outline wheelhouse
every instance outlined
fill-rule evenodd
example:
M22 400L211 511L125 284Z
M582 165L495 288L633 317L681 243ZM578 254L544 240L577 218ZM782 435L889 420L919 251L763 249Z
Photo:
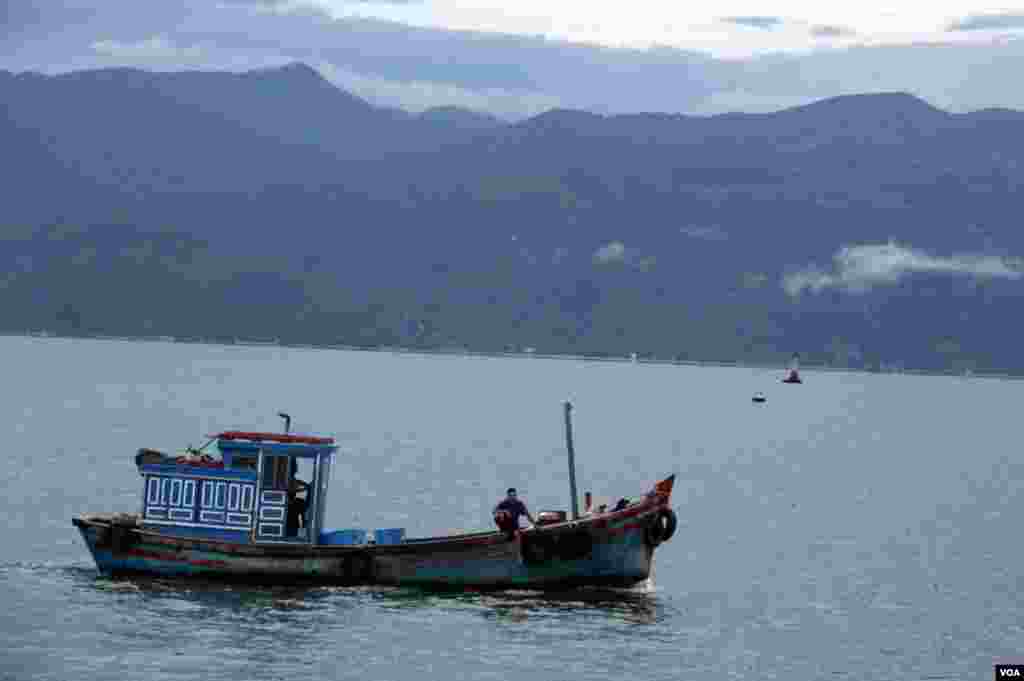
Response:
M183 456L171 457L153 450L140 450L135 459L144 482L141 523L144 527L166 534L205 537L242 543L270 543L319 544L323 526L330 474L337 448L332 438L285 434L238 431L225 431L214 436L199 450L189 450ZM214 442L220 457L204 452ZM300 470L308 479L299 478Z

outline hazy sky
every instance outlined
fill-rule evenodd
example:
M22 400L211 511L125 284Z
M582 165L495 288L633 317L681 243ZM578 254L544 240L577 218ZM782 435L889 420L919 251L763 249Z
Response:
M806 0L774 0L770 3L741 0L721 0L705 3L675 3L662 0L633 0L629 2L586 2L582 0L519 0L513 4L499 0L366 0L360 3L341 0L319 0L318 4L336 16L373 17L420 26L543 36L553 39L631 47L667 46L707 51L717 56L746 56L771 50L795 51L835 45L899 43L953 40L967 36L951 36L948 29L977 17L1008 16L1004 5L950 0L908 2L898 7L880 0L845 3L825 3Z
M0 3L0 69L54 72L106 66L134 66L163 70L206 68L241 70L298 61L309 63L339 85L376 103L416 110L443 104L460 104L515 119L555 107L581 108L604 113L651 111L694 113L773 110L830 96L860 92L909 91L945 109L960 111L997 106L1024 109L1024 90L1013 86L1024 60L1024 9L948 0L893 5L876 0L840 4L789 0L752 2L725 0L697 5L650 0L623 3L523 0L513 3L484 0L9 0Z

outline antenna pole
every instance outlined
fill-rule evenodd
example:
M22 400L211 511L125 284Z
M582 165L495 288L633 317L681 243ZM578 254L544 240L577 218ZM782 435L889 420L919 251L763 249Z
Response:
M291 417L288 413L280 412L279 411L278 416L285 420L284 431L287 435L290 431Z
M572 406L571 402L567 401L564 404L566 436L566 440L568 459L572 516L573 521L579 519L576 485L574 453L571 414Z

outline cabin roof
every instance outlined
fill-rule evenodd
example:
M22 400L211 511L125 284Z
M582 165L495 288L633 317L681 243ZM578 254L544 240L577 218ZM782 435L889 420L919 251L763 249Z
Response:
M226 431L210 437L217 437L217 446L223 452L227 451L264 452L302 458L308 458L323 454L336 452L338 447L334 442L334 438L300 435L242 431Z
M303 435L284 434L246 431L226 431L211 437L215 437L220 440L246 440L258 442L270 442L290 444L331 445L335 443L334 438Z

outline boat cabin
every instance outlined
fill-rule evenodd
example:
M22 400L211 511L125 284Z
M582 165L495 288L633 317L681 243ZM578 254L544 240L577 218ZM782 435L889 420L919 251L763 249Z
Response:
M215 436L203 447L178 457L170 457L154 450L140 450L135 461L143 478L143 498L141 524L148 529L175 536L202 537L241 543L274 543L319 544L323 525L330 474L337 448L332 438L258 432L226 431ZM220 458L202 451L215 442ZM299 478L300 470L310 479Z

